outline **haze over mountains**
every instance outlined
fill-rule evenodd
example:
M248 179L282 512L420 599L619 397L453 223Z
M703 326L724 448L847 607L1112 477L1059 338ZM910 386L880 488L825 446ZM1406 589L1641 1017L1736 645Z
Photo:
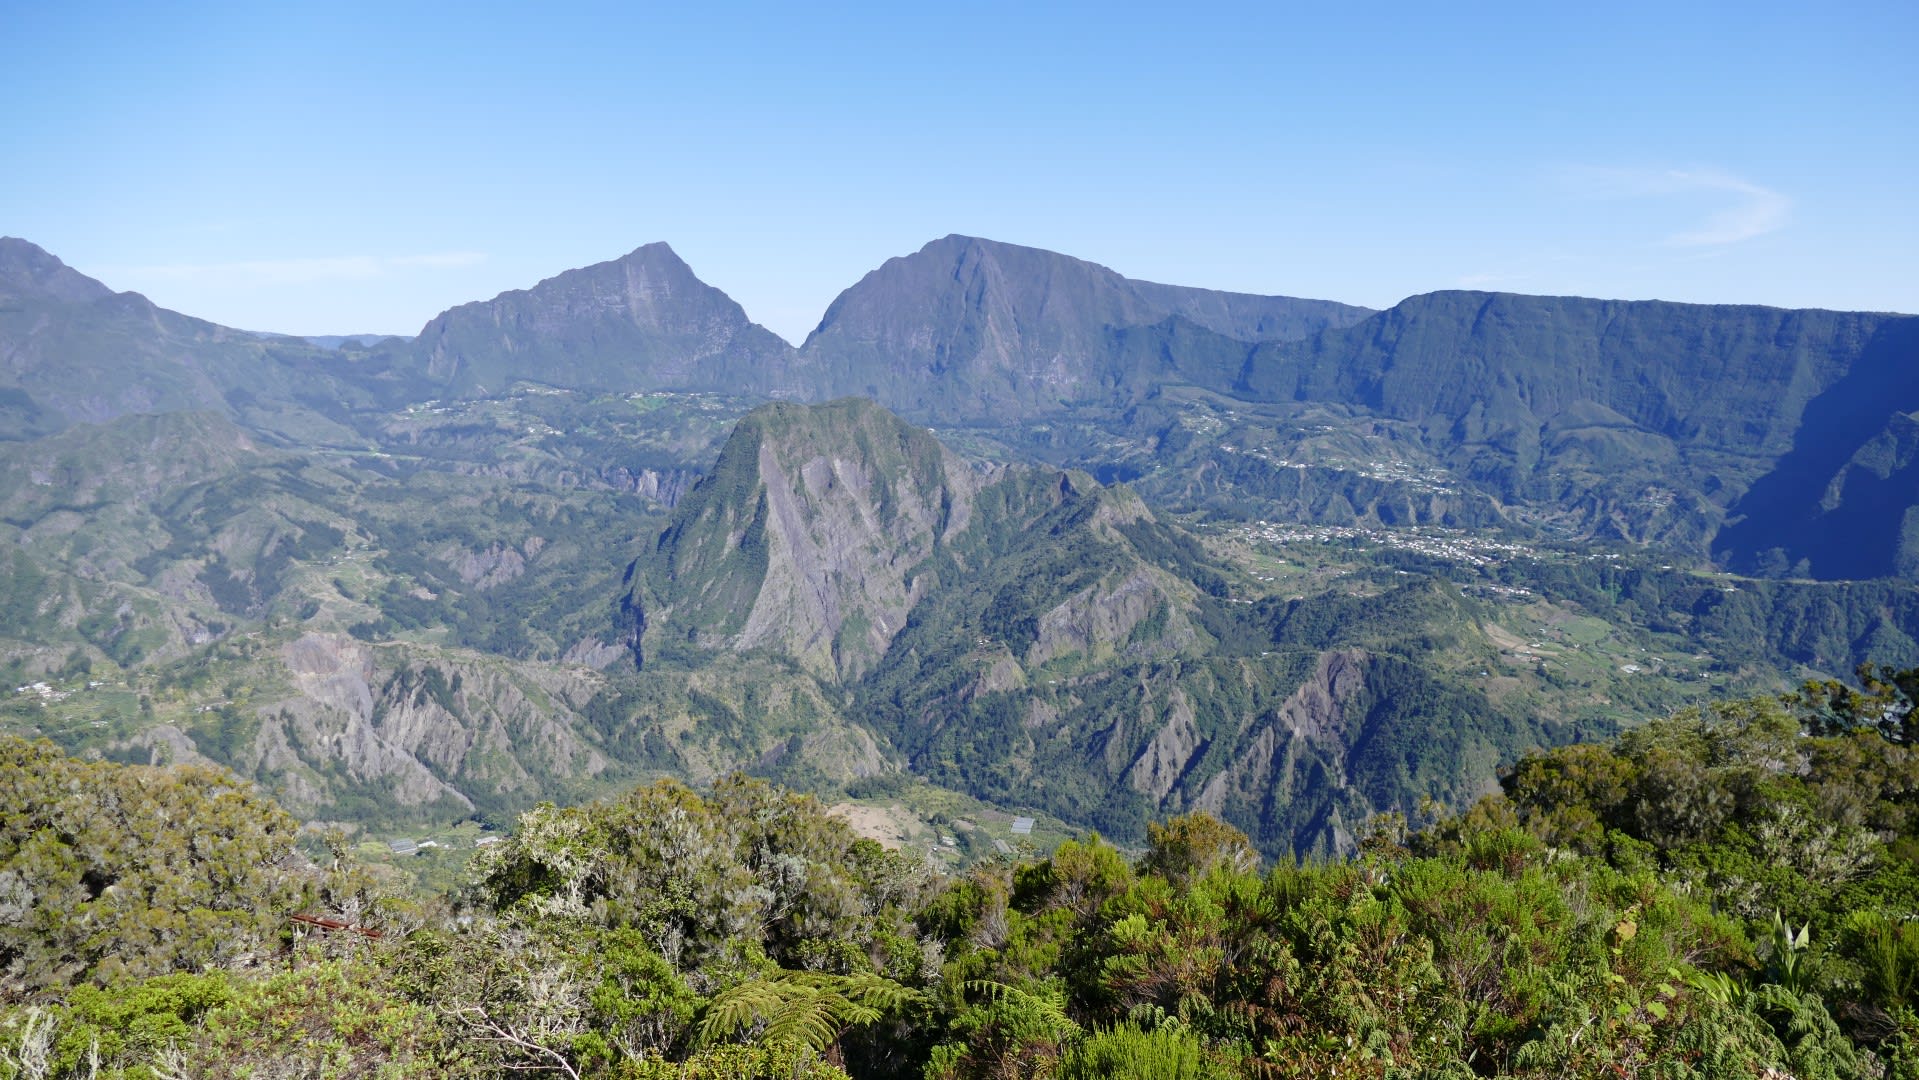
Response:
M1228 817L1270 850L1344 847L1368 813L1471 798L1519 750L1612 729L1692 698L1919 657L1919 317L1442 291L1385 310L1149 284L1058 254L954 235L886 263L846 290L797 348L766 330L661 244L440 314L413 339L277 337L214 326L90 280L24 240L0 240L0 656L14 685L53 680L0 706L0 724L122 759L211 759L258 780L301 814L366 823L492 815L647 774L707 779L739 767L823 791L899 791L912 782L1132 837L1153 817L1199 807Z

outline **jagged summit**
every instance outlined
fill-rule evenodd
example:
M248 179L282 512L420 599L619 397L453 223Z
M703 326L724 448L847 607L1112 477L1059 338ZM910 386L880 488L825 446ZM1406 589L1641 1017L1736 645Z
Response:
M643 245L621 258L558 274L526 290L517 290L445 311L422 328L414 347L427 375L455 394L482 395L503 390L519 379L594 390L691 389L770 392L776 390L792 347L756 323L728 295L702 281L666 243Z
M912 573L940 543L966 527L980 478L922 429L912 427L866 399L848 398L816 406L781 404L763 406L743 418L725 444L711 474L682 502L653 559L656 610L647 622L678 621L707 643L745 649L768 647L792 656L810 670L829 675L856 673L870 666L896 634L923 589Z

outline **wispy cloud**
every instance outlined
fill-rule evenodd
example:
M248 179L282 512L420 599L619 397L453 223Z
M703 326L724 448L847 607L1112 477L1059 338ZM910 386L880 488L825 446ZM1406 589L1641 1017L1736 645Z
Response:
M346 256L234 261L206 263L174 263L125 267L122 271L129 275L178 281L201 280L245 280L273 284L302 284L329 281L377 279L401 271L419 269L445 269L472 266L484 261L487 255L477 252L446 252L396 256Z
M1722 199L1724 203L1695 225L1669 235L1661 241L1664 246L1682 248L1704 248L1730 245L1783 228L1790 214L1792 201L1784 194L1729 173L1711 168L1671 169L1602 168L1582 167L1562 171L1562 180L1575 195L1595 199L1669 198L1704 195Z

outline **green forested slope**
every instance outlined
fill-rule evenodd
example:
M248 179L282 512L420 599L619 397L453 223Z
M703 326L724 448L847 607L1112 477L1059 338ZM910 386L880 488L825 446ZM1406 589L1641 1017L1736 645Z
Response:
M510 836L472 855L462 885L442 902L407 893L345 863L321 872L291 845L290 823L269 803L236 790L199 802L213 774L82 764L18 741L0 753L0 787L14 794L0 823L0 955L12 965L0 1001L0 1076L68 1077L236 1074L492 1076L530 1070L580 1077L1272 1078L1297 1076L1802 1077L1810 1080L1907 1075L1919 1049L1919 943L1908 917L1919 897L1909 722L1915 672L1873 671L1863 693L1830 685L1661 718L1617 740L1531 754L1471 811L1413 831L1395 814L1366 821L1354 858L1263 866L1243 834L1202 813L1155 822L1132 854L1091 835L944 876L855 834L814 800L734 777L701 794L667 781L576 808L539 807L519 817ZM75 798L72 782L123 795L110 811ZM81 934L112 907L118 932Z

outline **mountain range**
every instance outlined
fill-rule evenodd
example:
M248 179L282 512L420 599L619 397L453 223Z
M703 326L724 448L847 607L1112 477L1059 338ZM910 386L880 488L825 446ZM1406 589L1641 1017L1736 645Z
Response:
M954 235L887 263L844 292L799 348L766 330L661 244L439 315L414 338L287 338L219 327L108 289L23 240L0 239L0 660L20 685L0 724L123 759L208 758L255 778L303 815L369 823L486 815L648 774L704 778L743 768L817 790L897 792L908 781L1128 837L1156 816L1201 807L1237 823L1269 850L1343 848L1370 813L1469 799L1522 749L1602 732L1696 697L1846 671L1863 660L1919 663L1919 317L1444 291L1381 310L1146 283L1058 254Z
M1569 536L1651 542L1746 573L1843 580L1919 573L1919 518L1910 515L1919 373L1919 317L1456 292L1415 296L1382 313L1330 302L1225 293L1133 281L1093 264L1029 248L952 235L882 266L842 293L801 348L788 347L661 244L436 316L415 339L322 344L236 332L161 310L135 294L115 294L22 240L0 240L0 340L7 342L0 434L15 439L134 412L207 408L295 442L352 441L353 413L432 397L483 398L526 384L599 392L694 391L811 401L865 395L915 423L995 429L1014 451L1132 479L1140 464L1099 460L1116 442L1185 476L1244 474L1246 445L1189 447L1164 406L1187 393L1229 403L1278 451L1331 422L1354 444L1342 469L1318 482L1321 515L1339 494L1359 516L1415 516ZM1406 459L1429 483L1379 486L1364 465ZM1100 429L1070 442L1051 430L1065 423ZM1323 471L1329 455L1306 453L1296 464ZM1450 488L1436 506L1425 488ZM1246 476L1234 486L1275 486Z

